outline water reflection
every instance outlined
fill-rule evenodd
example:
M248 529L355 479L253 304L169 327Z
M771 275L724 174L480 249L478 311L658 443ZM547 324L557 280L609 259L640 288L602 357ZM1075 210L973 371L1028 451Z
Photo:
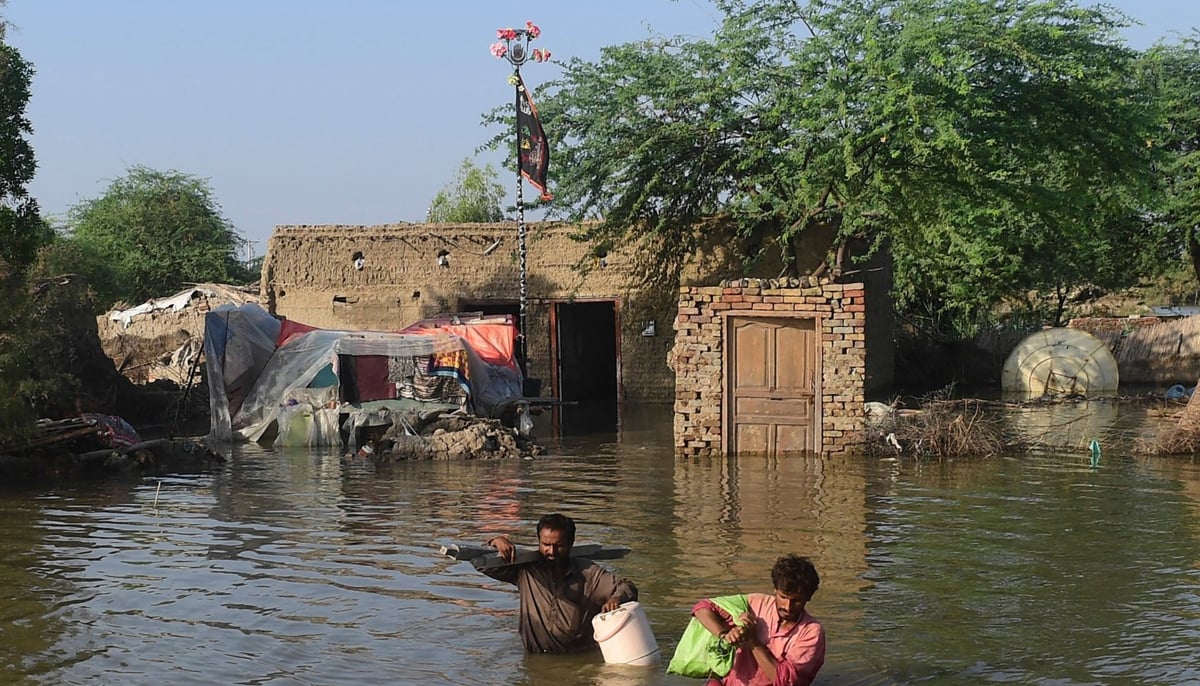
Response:
M980 462L935 464L888 460L673 459L668 415L640 412L610 432L554 438L543 460L346 464L335 451L238 450L222 474L0 495L0 566L7 598L0 613L0 664L7 679L30 683L212 683L249 684L353 683L442 684L482 681L523 684L696 684L656 669L604 666L596 655L563 657L524 656L516 632L516 593L435 552L440 542L477 542L502 531L532 543L535 522L546 511L564 511L579 521L579 540L631 546L633 553L611 565L634 580L665 659L669 657L696 598L736 590L769 590L769 568L778 554L795 551L815 558L823 583L809 608L826 623L831 645L819 684L1102 683L1193 683L1200 679L1192 654L1200 638L1200 473L1196 461L1135 458L1107 445L1098 468L1077 450ZM1058 427L1071 416L1014 419ZM1095 426L1123 426L1120 413Z
M1168 425L1171 405L1161 402L1116 402L1109 400L1077 400L1048 405L1036 404L1009 407L1003 415L1010 426L1034 446L1053 449L1086 451L1094 439L1104 448L1127 452L1140 445L1148 444Z

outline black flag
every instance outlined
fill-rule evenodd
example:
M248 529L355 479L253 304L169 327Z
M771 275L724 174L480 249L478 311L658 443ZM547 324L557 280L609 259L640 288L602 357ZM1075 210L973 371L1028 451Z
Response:
M549 147L544 131L537 116L537 110L523 81L518 74L516 110L518 155L520 173L540 191L540 199L544 201L552 200L554 196L546 191L546 179L549 160Z

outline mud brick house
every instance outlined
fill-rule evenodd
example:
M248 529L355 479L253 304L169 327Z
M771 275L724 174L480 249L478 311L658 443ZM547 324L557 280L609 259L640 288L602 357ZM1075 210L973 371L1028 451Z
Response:
M541 395L618 410L621 404L675 403L677 452L690 455L723 451L837 453L856 445L864 395L889 389L892 376L892 309L887 294L891 272L885 267L861 268L862 282L812 284L795 280L729 281L734 274L720 250L697 256L684 275L681 289L652 291L639 288L635 261L629 252L600 253L572 238L573 226L556 223L531 223L527 239L526 375L541 380ZM518 315L519 279L516 226L512 223L453 225L404 223L372 226L277 226L268 246L262 273L262 305L276 315L324 328L392 330L437 314L463 312ZM770 420L740 432L729 427L734 415L748 418L765 411Z

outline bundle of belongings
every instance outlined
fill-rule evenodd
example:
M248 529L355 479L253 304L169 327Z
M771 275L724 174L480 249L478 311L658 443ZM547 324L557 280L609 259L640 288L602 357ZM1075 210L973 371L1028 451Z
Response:
M728 643L702 626L694 616L686 626L667 669L667 673L696 678L721 677L728 675L732 668L737 647ZM726 616L726 620L731 622L749 609L747 597L743 594L710 598Z

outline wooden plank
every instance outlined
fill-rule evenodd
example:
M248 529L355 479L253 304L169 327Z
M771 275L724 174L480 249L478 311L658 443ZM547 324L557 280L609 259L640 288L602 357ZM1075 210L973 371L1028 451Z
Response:
M516 564L523 564L539 561L542 557L537 548L526 546L517 546L513 562L503 560L491 546L482 546L467 544L448 544L439 547L439 553L457 560L468 561L478 570L491 569ZM607 546L597 543L581 543L572 547L571 557L606 560L623 558L630 552L630 548L623 546Z

